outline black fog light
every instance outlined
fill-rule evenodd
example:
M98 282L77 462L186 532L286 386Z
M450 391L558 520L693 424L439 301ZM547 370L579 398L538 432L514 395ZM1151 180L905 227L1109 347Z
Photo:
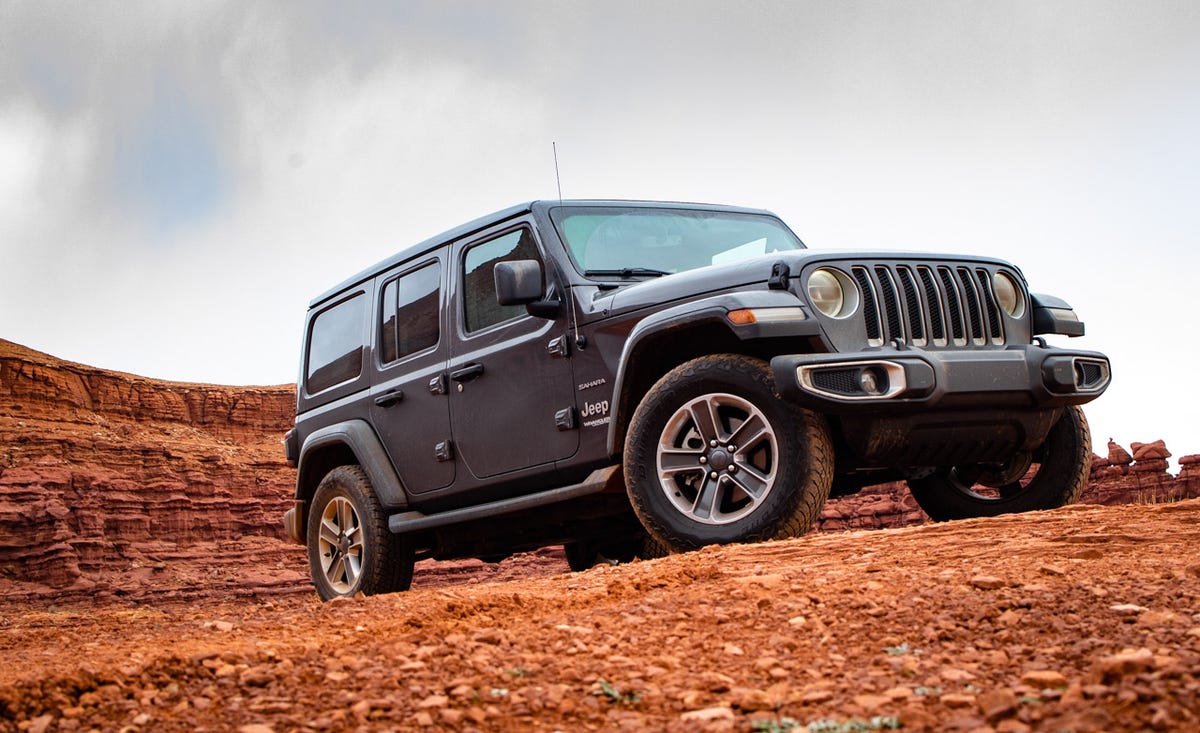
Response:
M864 393L873 396L878 396L884 394L888 389L887 375L878 370L871 368L866 368L861 371L859 375L859 385Z

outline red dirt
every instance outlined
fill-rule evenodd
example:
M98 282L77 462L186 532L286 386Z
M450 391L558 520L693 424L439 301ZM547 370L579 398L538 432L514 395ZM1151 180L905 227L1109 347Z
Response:
M407 593L321 604L310 593L242 598L211 596L192 603L107 603L40 609L4 606L0 628L0 729L43 730L202 730L369 730L439 728L450 730L751 730L756 721L895 720L907 730L1196 730L1200 696L1200 500L1119 508L1078 506L1050 512L883 531L819 534L785 542L718 548L623 566L505 581L417 588Z

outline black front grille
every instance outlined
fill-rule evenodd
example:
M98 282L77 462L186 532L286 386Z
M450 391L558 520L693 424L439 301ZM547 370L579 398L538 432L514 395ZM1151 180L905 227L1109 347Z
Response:
M899 339L902 343L919 346L958 347L996 345L1004 343L1004 324L992 286L992 271L982 267L934 265L905 265L878 264L871 266L854 266L850 268L862 295L862 311L867 339L871 344L880 345Z

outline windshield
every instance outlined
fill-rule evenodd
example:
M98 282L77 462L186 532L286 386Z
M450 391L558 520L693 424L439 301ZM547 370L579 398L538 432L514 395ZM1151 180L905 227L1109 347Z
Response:
M764 215L702 210L623 207L564 206L553 209L550 215L576 266L588 275L620 277L651 276L675 273L710 265L727 263L777 251L802 249L803 245L778 219Z

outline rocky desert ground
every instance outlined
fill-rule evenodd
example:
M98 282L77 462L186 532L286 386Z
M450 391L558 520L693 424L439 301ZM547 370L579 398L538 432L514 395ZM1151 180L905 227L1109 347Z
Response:
M278 518L287 505L292 479L277 445L295 399L291 387L235 388L160 382L73 364L0 340L0 731L531 730L828 731L917 730L1014 731L1200 730L1200 457L1184 456L1173 476L1163 442L1110 447L1095 459L1086 502L1054 512L929 525L900 486L881 487L829 503L817 533L786 542L726 547L571 574L556 547L493 564L422 562L410 593L320 604L308 585L303 549L282 542Z

